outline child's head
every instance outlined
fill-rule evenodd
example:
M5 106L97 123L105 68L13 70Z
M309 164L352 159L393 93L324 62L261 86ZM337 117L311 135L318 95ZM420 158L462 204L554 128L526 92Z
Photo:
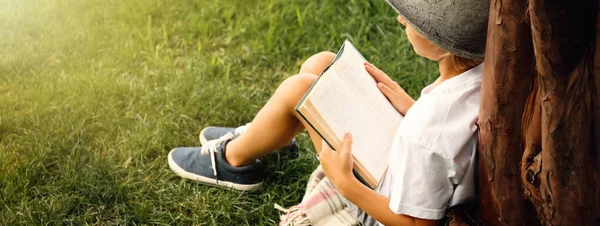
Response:
M429 59L438 61L443 58L447 58L452 61L456 69L465 70L480 64L484 56L488 14L489 10L489 1L481 0L387 0L390 5L401 15L398 18L399 22L406 26L406 34L416 53Z

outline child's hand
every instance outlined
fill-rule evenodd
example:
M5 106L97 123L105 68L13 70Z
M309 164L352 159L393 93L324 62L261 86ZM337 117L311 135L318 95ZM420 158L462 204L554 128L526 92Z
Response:
M364 64L366 69L373 78L377 81L377 85L379 89L388 99L392 105L397 111L403 115L405 115L408 110L412 105L415 101L394 81L386 74L382 71L377 68L371 63L365 62Z
M353 164L353 160L351 152L352 138L351 134L347 133L344 138L343 143L341 150L336 151L331 149L328 144L324 140L322 143L322 147L320 152L319 157L323 170L325 174L337 189L340 190L351 180L355 178L352 173Z

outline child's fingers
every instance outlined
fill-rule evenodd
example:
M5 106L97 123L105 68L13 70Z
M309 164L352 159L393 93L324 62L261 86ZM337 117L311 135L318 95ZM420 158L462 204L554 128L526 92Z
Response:
M366 66L365 64L365 68L367 71L376 81L381 82L387 83L387 76L376 69L372 67L373 66L367 64Z
M397 97L398 95L393 89L386 85L380 82L377 85L380 91L390 100L395 99L396 95Z
M353 139L351 133L346 133L343 140L342 150L340 151L345 152L351 152L351 150Z
M405 93L405 92L399 84L393 80L386 74L382 71L377 68L372 64L365 62L365 67L367 70L373 77L376 81L384 84L387 88L391 89L396 96L400 96L401 93ZM383 93L389 98L391 97L388 95L392 93Z
M377 68L373 65L370 66L373 66L375 70L379 71L379 75L383 77L384 77L381 82L382 82L389 87L395 92L400 93L404 91L400 86L398 83L393 80L386 74L382 71Z
M371 64L370 64L373 68L380 72L380 74L381 74L383 75L391 81L391 77L390 79L388 75L387 77L387 74L377 67L375 65Z
M377 70L372 67L370 63L366 62L364 64L365 68L370 75L374 77L375 77L376 80L379 80L381 76Z
M372 64L366 61L364 65L365 67L369 73L381 78L382 79L383 79L388 76L380 70L378 69Z
M400 88L400 86L393 80L384 72L375 66L376 65L371 64L372 67L378 71L380 72L378 73L384 77L385 77L386 85L390 87L395 90L396 88Z
M331 149L325 141L323 139L322 143L320 151L319 151L316 153L319 160L328 159L328 155L330 155Z
M375 64L369 63L367 62L369 66L376 70L377 71L382 75L388 78L390 77L388 76L387 75L387 74L374 65Z
M330 151L331 148L329 146L326 141L322 140L321 144L321 148L320 153L321 153L325 152Z
M397 19L402 25L406 27L407 25L407 23L402 16L398 15Z
M373 65L369 63L366 63L365 66L366 70L374 77L376 81L381 82L389 86L394 86L394 84L396 84L389 76L382 71L378 69Z

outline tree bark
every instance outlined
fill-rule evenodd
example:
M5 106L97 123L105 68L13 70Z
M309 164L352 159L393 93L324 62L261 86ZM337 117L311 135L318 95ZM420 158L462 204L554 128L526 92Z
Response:
M525 0L497 0L491 2L487 41L484 69L484 76L482 80L481 101L479 119L479 190L480 200L479 204L480 216L487 225L536 225L536 221L522 216L536 216L535 210L525 197L523 188L521 184L519 164L524 151L521 139L521 120L528 97L531 91L535 72L533 65L533 49L528 19L525 13L527 6Z
M595 142L600 139L600 54L598 36L599 5L597 1L567 0L546 1L542 0L493 0L490 7L490 12L479 124L480 128L479 173L479 214L485 223L491 225L600 225L600 174L598 168L600 161L600 144Z

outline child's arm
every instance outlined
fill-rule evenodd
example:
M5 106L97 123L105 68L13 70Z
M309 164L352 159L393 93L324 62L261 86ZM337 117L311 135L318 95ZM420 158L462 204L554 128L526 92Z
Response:
M439 221L421 219L401 214L394 214L389 207L389 198L386 197L368 188L361 183L354 177L350 177L346 181L339 185L334 185L346 199L355 204L369 215L384 225L416 225L421 226L438 225Z
M389 207L389 199L386 197L366 187L355 178L352 173L352 168L353 164L351 150L352 138L350 134L345 135L342 150L338 151L333 151L324 141L319 157L325 174L344 197L366 212L370 216L385 225L438 225L439 221L424 220L401 214L395 214Z
M406 113L415 102L402 88L385 73L368 62L364 63L366 71L376 80L379 89L388 99L392 105L397 111L403 115L407 114Z

